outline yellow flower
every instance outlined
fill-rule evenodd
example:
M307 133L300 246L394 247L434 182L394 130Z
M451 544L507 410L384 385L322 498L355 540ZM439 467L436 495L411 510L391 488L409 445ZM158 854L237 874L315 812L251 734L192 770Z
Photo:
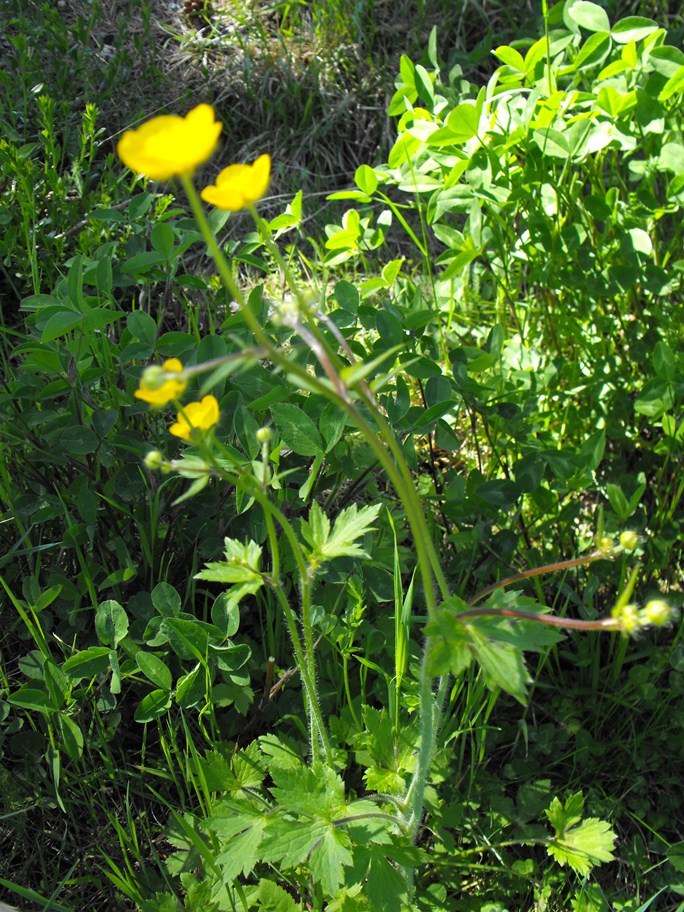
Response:
M153 366L146 368L141 377L139 389L135 391L134 396L148 403L153 407L161 407L181 396L187 385L187 381L181 377L177 378L165 379L168 374L175 373L180 374L183 370L183 366L179 359L173 358L165 361L161 367Z
M206 186L200 193L204 200L220 209L230 211L237 211L248 206L261 198L265 193L269 185L271 160L269 155L263 153L252 165L237 164L231 165L221 171L216 180L215 185Z
M125 132L117 146L118 155L130 169L156 180L166 180L174 176L188 176L212 155L217 145L222 127L221 123L215 121L214 110L208 104L200 104L183 117L172 115L165 115L154 118L135 130Z
M168 429L171 434L188 442L194 442L206 434L219 420L219 403L213 395L207 395L199 402L191 403L184 407L182 411L178 413L176 422Z

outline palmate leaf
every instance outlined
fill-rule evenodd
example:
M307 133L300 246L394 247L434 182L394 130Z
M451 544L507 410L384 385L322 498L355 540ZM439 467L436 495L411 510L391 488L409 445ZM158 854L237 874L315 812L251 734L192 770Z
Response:
M323 764L315 764L313 768L306 767L302 764L295 769L272 769L271 774L274 784L270 790L272 795L285 810L297 814L317 816L328 821L334 818L334 811L346 812L346 806L344 792L344 784L340 776Z
M246 801L235 799L224 799L217 803L207 823L210 830L215 833L225 847L216 857L216 862L220 869L225 883L231 883L239 874L248 875L262 856L261 848L268 819L263 808Z
M354 504L339 513L331 530L330 521L315 501L309 515L309 521L302 524L303 534L312 548L315 561L320 564L341 556L358 557L368 557L367 553L356 541L372 529L372 527L383 505L379 504L359 508Z
M561 866L568 865L581 875L587 875L593 866L614 860L613 850L616 834L607 822L596 818L588 818L577 826L567 831L560 837L555 838L548 847L548 851Z
M353 857L350 847L351 843L349 837L342 829L330 825L311 852L309 862L314 881L320 883L328 896L334 896L344 880L344 868L352 865Z
M531 680L524 663L523 653L520 649L489 638L476 628L471 631L471 647L481 667L486 685L491 689L498 687L510 694L525 706L526 700L526 686Z
M308 862L314 880L322 886L327 896L333 897L344 880L344 868L353 865L350 838L344 830L321 818L294 820L288 817L269 817L260 857L265 861L288 868L295 868Z
M240 873L244 876L250 874L262 855L261 848L267 823L267 819L264 814L254 818L250 826L228 841L225 848L216 856L216 863L220 867L223 880L226 884L231 884Z
M210 562L206 565L206 569L195 575L196 579L238 584L252 583L256 581L262 584L262 578L259 570L262 548L252 540L244 544L236 540L227 538L224 540L226 561Z
M613 860L613 850L616 834L607 822L596 818L588 818L580 823L584 800L582 793L578 792L568 798L564 804L558 798L554 798L546 812L546 814L555 830L555 836L547 848L548 853L562 866L568 865L581 875L586 875L595 865Z
M584 797L581 791L570 796L563 804L557 796L552 801L545 813L557 834L562 833L566 830L574 826L581 820L584 803Z
M232 588L224 595L225 601L224 609L228 611L247 595L255 594L264 584L263 577L259 569L262 551L261 547L253 541L242 543L236 540L225 538L225 552L226 560L207 563L204 570L195 575L195 579L199 579L230 584Z
M371 851L371 862L366 891L370 901L370 905L374 912L396 912L408 898L406 881L398 869L388 861L383 851L373 847Z
M301 907L295 901L291 895L279 885L269 880L263 879L259 881L258 896L260 904L259 908L265 912L299 912Z
M268 822L268 834L263 846L262 858L265 861L293 868L305 863L313 849L324 836L330 825L327 821L319 819L294 820L288 816L271 817Z

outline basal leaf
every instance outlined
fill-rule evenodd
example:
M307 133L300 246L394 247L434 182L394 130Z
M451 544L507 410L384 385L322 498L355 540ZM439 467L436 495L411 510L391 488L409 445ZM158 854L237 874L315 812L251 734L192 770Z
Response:
M584 877L594 866L604 862L612 861L614 857L613 851L616 835L610 825L605 821L595 818L588 818L577 826L565 832L548 846L548 851L561 866L568 865Z
M397 868L388 861L381 849L371 847L371 860L366 889L370 902L370 907L376 912L396 912L408 898L406 881Z
M581 820L582 812L584 805L584 797L582 792L577 792L568 798L563 804L558 797L554 798L546 811L546 815L554 828L557 835L562 833L576 824Z
M383 504L376 504L359 508L353 504L339 513L335 521L332 531L327 538L317 544L317 551L325 561L340 556L351 556L366 557L368 553L359 545L355 544L356 540L371 530Z
M295 867L306 862L310 854L319 841L323 838L330 825L325 821L319 819L311 820L296 820L280 817L269 819L263 847L263 860L282 864L288 867Z
M352 866L353 858L350 848L350 840L347 834L341 829L330 825L312 850L309 861L311 871L315 881L320 883L328 896L333 897L344 880L344 867Z
M261 847L268 818L263 814L251 819L249 826L240 833L230 838L225 847L216 857L216 861L220 868L225 883L230 884L240 873L244 876L249 875L261 857Z

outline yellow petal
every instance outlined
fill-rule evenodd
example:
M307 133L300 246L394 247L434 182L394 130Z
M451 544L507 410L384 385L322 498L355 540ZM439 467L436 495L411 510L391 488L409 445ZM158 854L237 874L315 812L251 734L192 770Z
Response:
M199 402L191 403L184 407L182 411L178 413L176 422L168 428L170 433L188 442L193 442L202 437L218 422L220 415L218 402L214 396L208 395Z
M173 115L164 115L154 118L135 130L125 132L118 144L117 151L120 158L132 170L157 180L165 180L174 176L189 175L212 155L218 143L222 125L215 121L214 111L208 104L202 104L193 109L184 117Z
M202 198L210 204L227 211L236 211L251 205L262 197L267 191L270 181L270 170L271 162L269 154L262 154L252 165L236 164L230 165L219 173L215 184L205 187L201 192Z

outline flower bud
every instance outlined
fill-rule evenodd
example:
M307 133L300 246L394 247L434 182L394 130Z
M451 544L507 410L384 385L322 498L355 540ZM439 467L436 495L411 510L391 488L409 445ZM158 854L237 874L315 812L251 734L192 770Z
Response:
M166 461L162 453L158 450L153 450L148 452L144 458L144 466L151 471L161 470Z
M141 378L141 387L151 391L160 389L166 381L166 373L163 367L156 365L150 365L144 369Z
M649 623L655 626L662 626L668 623L671 617L671 609L667 602L661 599L653 599L648 602L645 607L644 612L646 618Z
M256 433L256 437L257 441L261 444L270 443L273 437L273 431L268 427L263 427L258 429Z
M634 551L637 547L639 543L639 537L637 533L631 530L626 530L621 533L619 538L620 546L626 551Z
M598 550L606 557L612 557L614 554L614 540L609 536L604 536L599 539L597 546Z
M619 613L622 631L627 634L635 631L641 626L639 614L636 604L626 604Z

